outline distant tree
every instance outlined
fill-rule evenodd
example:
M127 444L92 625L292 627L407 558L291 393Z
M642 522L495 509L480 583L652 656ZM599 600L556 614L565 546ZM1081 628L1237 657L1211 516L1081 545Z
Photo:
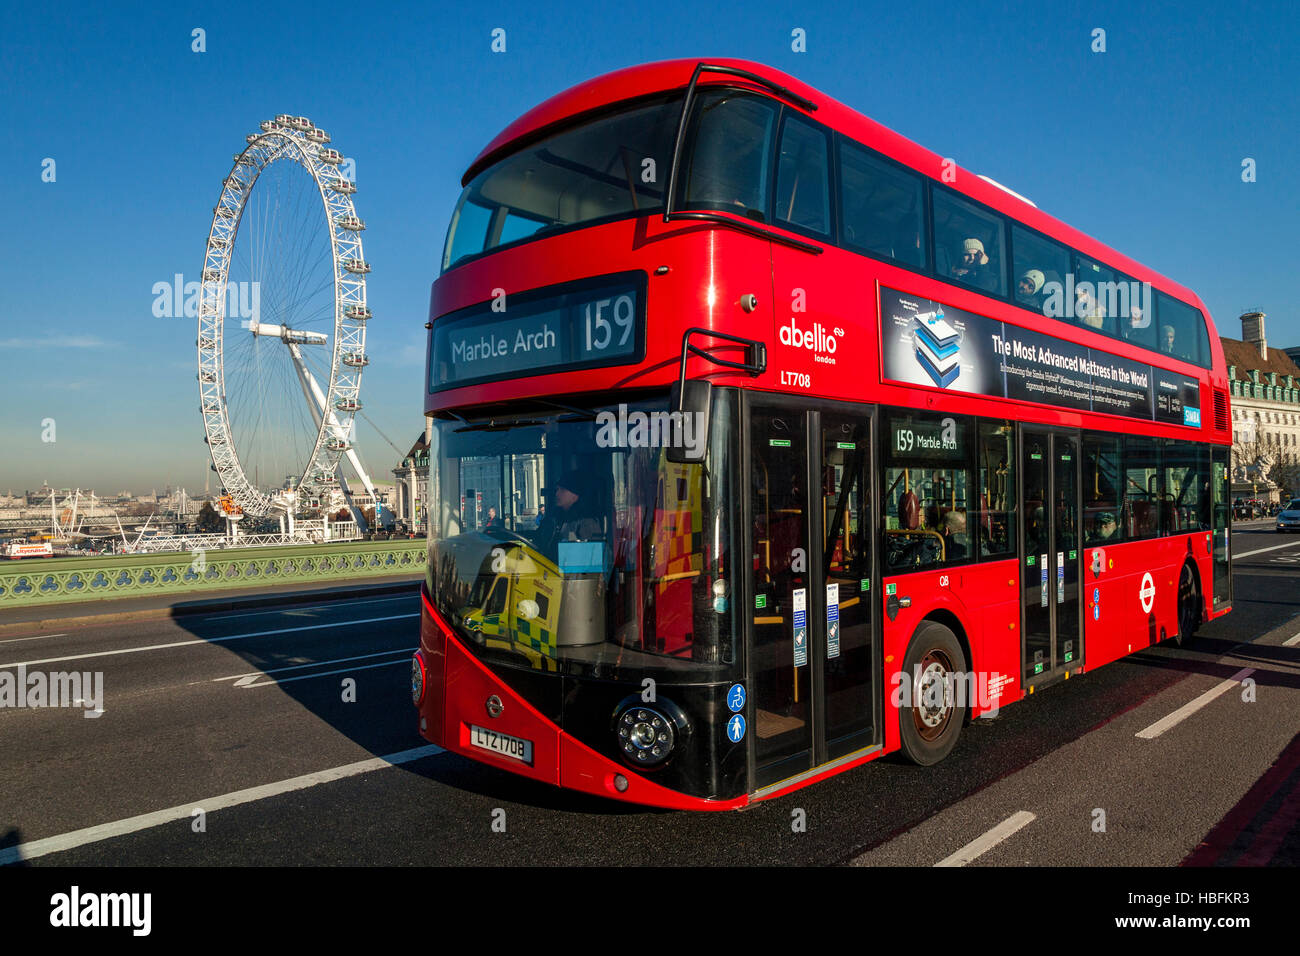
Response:
M342 521L351 520L352 516L350 511L346 508L340 508L338 512L333 515L333 520L338 521Z
M201 533L218 533L225 530L225 520L214 508L211 502L204 502L199 511L196 521L197 530Z

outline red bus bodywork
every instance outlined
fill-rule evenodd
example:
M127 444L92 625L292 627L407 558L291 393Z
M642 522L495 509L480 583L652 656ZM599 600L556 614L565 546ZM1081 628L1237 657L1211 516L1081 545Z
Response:
M710 222L663 221L661 212L575 229L484 255L445 271L432 287L429 320L486 300L502 287L507 294L601 274L640 270L648 274L647 354L640 364L529 376L425 394L426 415L551 395L563 396L672 385L677 379L683 332L694 326L766 341L770 358L766 372L753 378L690 359L688 377L707 377L718 386L925 410L1224 445L1231 442L1224 355L1207 309L1192 291L1167 279L963 169L950 185L962 194L1199 309L1206 319L1212 358L1208 369L1161 355L1161 366L1200 382L1200 432L1180 426L892 382L881 379L880 287L889 287L1022 328L1033 328L1124 358L1152 363L1152 353L1071 323L1048 320L993 297L822 242L820 255ZM971 670L1020 675L1021 582L1015 558L881 578L878 602L891 584L912 600L892 619L879 615L883 669L876 686L884 705L883 747L782 785L723 800L694 798L663 787L561 731L471 653L424 595L419 656L426 687L419 708L421 734L446 749L531 778L605 797L682 809L731 809L776 796L899 748L899 722L888 693L918 623L943 620L962 637ZM1102 620L1083 613L1088 658L1064 676L1076 676L1177 633L1176 576L1190 554L1200 575L1205 621L1227 612L1210 601L1211 563L1203 530L1116 545L1102 550L1103 574L1082 580L1084 609L1092 609L1094 588L1107 611ZM656 91L684 90L698 60L678 60L632 67L594 79L556 95L510 124L470 165L464 183L510 151L583 115ZM817 112L804 114L935 180L945 174L944 159L784 73L744 60L712 60L761 75L817 104ZM505 704L498 730L536 742L532 767L470 747L465 734L493 694ZM816 360L816 350L782 345L781 329L794 321L801 332L842 328L833 366ZM699 87L730 86L770 96L771 91L737 76L705 74ZM1155 579L1154 611L1144 613L1138 593L1147 572ZM1007 685L992 706L1004 706L1027 696L1019 680ZM795 286L807 292L807 311L792 317L790 292ZM752 314L739 307L743 295L759 299Z

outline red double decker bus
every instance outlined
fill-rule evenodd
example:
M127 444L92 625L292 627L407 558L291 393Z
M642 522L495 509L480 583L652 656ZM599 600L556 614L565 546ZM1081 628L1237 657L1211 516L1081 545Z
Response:
M1164 639L1181 639L1231 607L1228 488L1229 409L1223 352L1203 304L1193 293L1043 213L1029 201L924 149L787 75L751 62L658 62L599 77L549 99L504 130L467 169L431 298L425 412L431 417L429 566L412 685L421 735L451 751L537 780L626 801L677 808L740 808L897 750L924 765L944 758L966 722Z

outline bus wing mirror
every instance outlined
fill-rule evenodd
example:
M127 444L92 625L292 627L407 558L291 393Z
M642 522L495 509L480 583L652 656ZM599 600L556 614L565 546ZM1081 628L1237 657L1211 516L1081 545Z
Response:
M699 463L704 461L708 446L712 383L706 380L679 380L671 389L669 407L674 416L672 435L666 450L667 458L672 463Z

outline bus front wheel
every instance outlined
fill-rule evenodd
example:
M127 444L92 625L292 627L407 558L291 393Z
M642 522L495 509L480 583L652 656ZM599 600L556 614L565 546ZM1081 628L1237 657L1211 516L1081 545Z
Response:
M900 702L899 712L901 747L905 757L917 765L928 766L936 764L946 757L956 744L963 721L965 707L958 692L967 665L960 643L951 630L942 624L926 620L919 626L910 643L904 660L902 686L908 693Z

